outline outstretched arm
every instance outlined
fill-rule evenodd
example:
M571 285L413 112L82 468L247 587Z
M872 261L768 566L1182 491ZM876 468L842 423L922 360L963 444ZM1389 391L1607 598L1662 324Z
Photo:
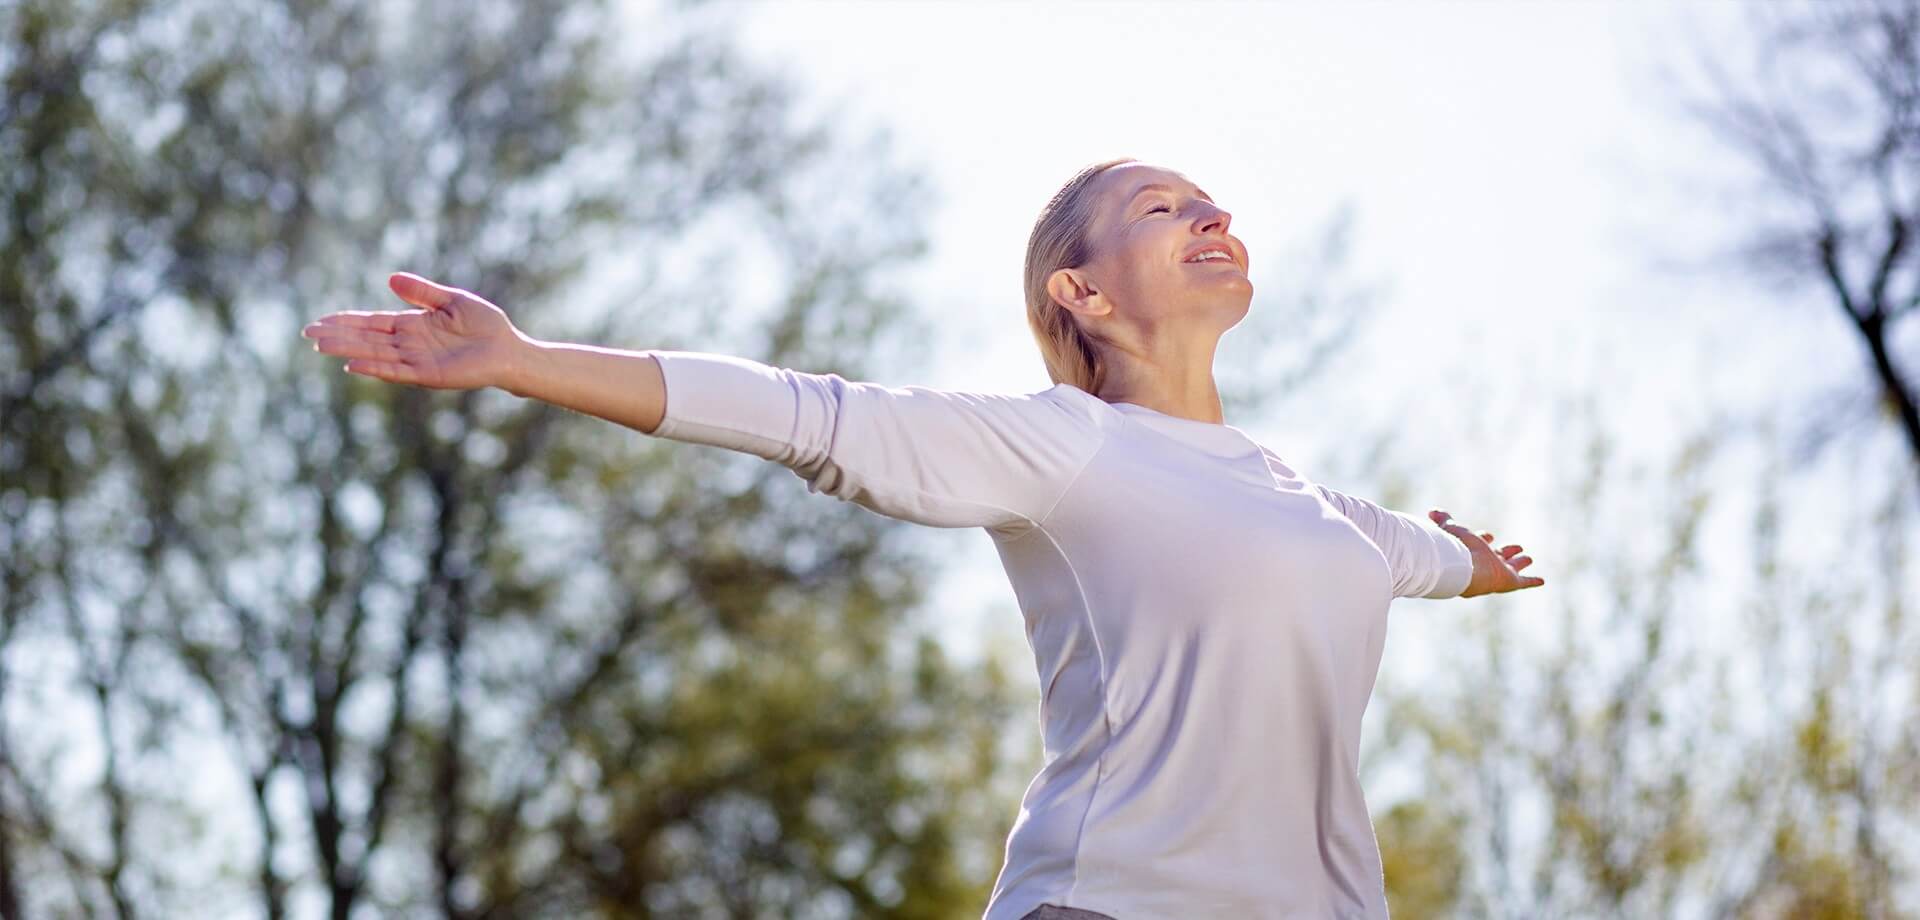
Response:
M1368 536L1386 558L1392 575L1392 596L1398 597L1446 598L1460 596L1470 585L1474 572L1474 561L1469 549L1454 537L1407 514L1383 507L1370 501L1315 483L1313 487L1331 504Z
M1491 532L1477 533L1456 522L1443 509L1429 511L1432 527L1412 516L1316 483L1314 488L1371 539L1387 559L1393 577L1393 596L1434 598L1469 597L1512 591L1544 585L1544 578L1518 573L1533 562L1516 543L1493 549Z
M809 490L847 500L887 516L938 527L985 527L1008 538L1040 525L1104 442L1105 431L1093 397L1066 385L1031 394L965 392L847 380L837 374L806 373L735 356L685 351L655 350L666 381L666 407L657 436L738 450L783 464L807 481Z
M320 317L301 331L320 352L348 359L343 370L388 381L441 389L501 388L518 396L536 398L652 434L664 412L665 391L660 368L646 353L584 345L541 342L518 331L500 308L472 293L402 272L389 277L389 286L400 299L421 309L400 312L344 311Z
M321 352L349 358L346 370L396 382L443 388L493 386L622 424L647 434L741 451L786 465L808 482L808 487L892 517L940 527L982 526L1009 536L1041 524L1105 439L1093 398L1065 385L1037 394L972 393L851 381L834 374L805 373L733 356L674 350L637 351L537 341L514 329L501 310L473 294L403 273L389 280L397 295L423 309L402 313L341 313L321 318L303 331Z

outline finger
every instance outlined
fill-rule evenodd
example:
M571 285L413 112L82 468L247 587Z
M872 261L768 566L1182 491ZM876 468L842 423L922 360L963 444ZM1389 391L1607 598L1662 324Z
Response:
M419 377L412 367L400 362L362 359L355 359L347 362L343 367L344 371L394 382L414 384L419 384Z
M1450 522L1440 525L1442 530L1470 544L1480 542L1480 537L1468 528L1455 522Z
M325 335L314 337L314 350L324 354L352 359L357 358L385 361L398 361L401 353L389 336L372 333L359 335Z
M302 334L309 337L315 332L343 328L365 329L386 332L393 332L395 318L404 314L392 312L360 311L343 311L320 317L303 328Z
M1510 556L1521 551L1522 547L1514 544L1510 544L1499 550L1503 555Z
M389 287L403 300L414 305L433 309L444 307L455 300L457 292L453 289L408 272L396 272L389 277Z
M1462 533L1467 531L1464 527L1453 521L1449 513L1441 509L1431 509L1428 516L1442 529L1450 533Z
M1494 539L1493 533L1489 531L1482 531L1479 535L1482 539L1491 544Z
M1522 555L1512 558L1509 562L1511 567L1517 570L1531 564L1532 560L1528 556Z

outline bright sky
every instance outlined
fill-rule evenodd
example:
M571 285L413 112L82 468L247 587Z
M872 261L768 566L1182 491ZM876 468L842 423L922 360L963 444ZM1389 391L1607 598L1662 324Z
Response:
M1599 577L1554 580L1576 545L1642 561L1657 552L1681 488L1666 473L1684 438L1710 428L1721 410L1783 417L1818 393L1863 391L1859 343L1819 294L1782 295L1735 274L1662 269L1702 261L1740 232L1742 163L1673 112L1680 95L1655 65L1690 73L1690 34L1728 51L1745 46L1731 25L1740 5L1603 2L840 2L718 3L754 63L808 86L815 112L839 108L852 135L887 125L902 161L924 167L939 193L927 259L899 276L910 300L937 318L936 362L887 383L1030 393L1050 384L1025 324L1019 282L1026 238L1040 206L1083 164L1123 155L1182 171L1234 214L1232 229L1250 248L1254 315L1285 301L1298 282L1274 269L1319 232L1340 201L1357 209L1348 277L1387 286L1362 340L1304 392L1284 394L1265 423L1228 417L1329 485L1372 498L1371 438L1387 437L1388 466L1414 471L1407 513L1443 506L1465 523L1527 546L1546 589L1473 601L1396 600L1379 687L1436 688L1463 666L1457 630L1480 620L1543 642L1569 616L1586 635L1615 607ZM950 560L929 602L944 639L962 657L993 649L1027 688L1039 688L1012 593L984 534L923 528L915 532ZM1855 454L1782 489L1795 528L1795 558L1862 560L1846 529L1820 520L1860 520L1889 468ZM1701 529L1707 583L1747 569L1753 487L1764 475L1755 451L1739 448L1712 469L1715 514ZM1566 401L1591 403L1639 484L1613 486L1597 521L1569 515L1569 490L1585 460L1584 428L1557 417ZM1737 660L1724 641L1744 591L1690 590L1674 636ZM1388 764L1367 786L1375 812L1417 787L1403 766ZM1602 662L1638 654L1617 640L1584 646ZM1522 644L1506 680L1534 684ZM1523 826L1543 820L1520 802ZM1780 690L1749 673L1755 692Z
M1277 273L1282 257L1313 240L1342 200L1357 207L1348 278L1385 287L1365 337L1306 392L1283 394L1270 424L1230 418L1332 484L1366 496L1370 483L1360 446L1341 435L1393 432L1392 457L1421 468L1408 513L1439 506L1503 539L1547 543L1555 523L1545 468L1577 447L1556 441L1547 397L1576 392L1594 397L1648 456L1667 456L1672 438L1718 406L1771 398L1754 384L1810 336L1830 336L1829 356L1849 355L1842 331L1792 310L1778 313L1778 334L1741 342L1742 363L1719 360L1711 337L1738 313L1699 281L1657 275L1655 256L1698 254L1725 225L1680 194L1727 172L1726 161L1655 105L1661 93L1647 62L1679 47L1672 7L1648 3L1115 3L807 2L717 4L708 14L732 23L750 62L803 84L810 111L840 108L850 135L888 126L900 161L926 169L937 192L928 258L898 275L911 300L939 320L934 364L889 382L1024 393L1051 385L1024 323L1019 280L1026 238L1040 206L1084 163L1125 155L1183 171L1229 210L1251 256L1255 314L1304 283ZM933 598L956 652L971 655L981 640L1021 647L1019 612L984 534L925 529L930 544L957 559ZM1388 646L1389 668L1422 670L1421 645L1401 629ZM1535 566L1552 583L1553 553L1544 545ZM1715 14L1701 5L1687 11L1695 23ZM1838 361L1832 375L1844 380L1855 368ZM1406 609L1446 603L1403 599Z

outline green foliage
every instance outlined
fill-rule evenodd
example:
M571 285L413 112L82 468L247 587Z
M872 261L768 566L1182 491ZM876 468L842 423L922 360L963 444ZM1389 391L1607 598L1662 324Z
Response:
M1460 844L1466 829L1464 816L1439 813L1440 804L1426 801L1409 801L1396 804L1374 819L1375 830L1380 846L1390 913L1401 920L1422 920L1449 916L1449 907L1457 902L1463 885L1466 857Z
M1911 571L1902 534L1912 532L1911 489L1896 479L1872 520L1849 527L1818 505L1805 510L1852 535L1851 546L1877 546L1885 592L1849 591L1857 602L1836 606L1819 601L1834 573L1863 571L1851 561L1777 557L1764 537L1784 516L1772 468L1763 472L1745 531L1760 536L1750 567L1703 568L1702 533L1743 529L1708 515L1732 483L1716 471L1716 435L1693 439L1658 479L1603 462L1559 489L1593 504L1571 510L1572 530L1528 537L1529 549L1565 539L1553 553L1594 561L1561 573L1559 594L1508 610L1497 598L1484 619L1449 610L1465 622L1436 658L1456 664L1440 686L1382 685L1387 744L1378 757L1401 761L1425 782L1376 822L1395 916L1593 916L1892 917L1915 915L1896 882L1911 864L1912 778L1920 768L1920 737L1912 719L1886 704L1887 687L1915 686L1915 634L1897 613ZM1639 511L1664 508L1664 520Z
M21 2L1 6L0 203L0 677L0 914L287 912L298 895L337 916L431 912L448 916L956 916L979 912L1009 816L999 739L1014 693L998 670L957 668L921 635L925 559L892 520L808 494L791 472L737 454L658 441L496 392L434 392L345 377L296 335L305 320L338 309L401 309L379 287L388 269L416 268L485 293L534 336L630 347L705 347L852 377L893 338L916 339L909 312L869 275L925 249L912 223L862 215L918 211L919 179L893 165L879 143L851 149L823 126L796 124L789 89L674 15L657 14L637 38L602 4L547 2ZM725 272L674 280L677 246L760 253L789 291L759 315L732 296Z

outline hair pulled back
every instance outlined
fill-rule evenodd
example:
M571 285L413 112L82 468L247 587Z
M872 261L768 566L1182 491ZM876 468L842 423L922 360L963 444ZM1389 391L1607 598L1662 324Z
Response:
M1095 395L1104 381L1106 368L1096 344L1098 340L1079 325L1070 310L1056 302L1046 288L1048 278L1059 269L1081 267L1095 255L1088 237L1099 199L1088 191L1096 177L1108 169L1137 159L1126 156L1095 163L1080 170L1046 203L1033 227L1027 247L1024 270L1028 322L1053 383L1068 383Z

